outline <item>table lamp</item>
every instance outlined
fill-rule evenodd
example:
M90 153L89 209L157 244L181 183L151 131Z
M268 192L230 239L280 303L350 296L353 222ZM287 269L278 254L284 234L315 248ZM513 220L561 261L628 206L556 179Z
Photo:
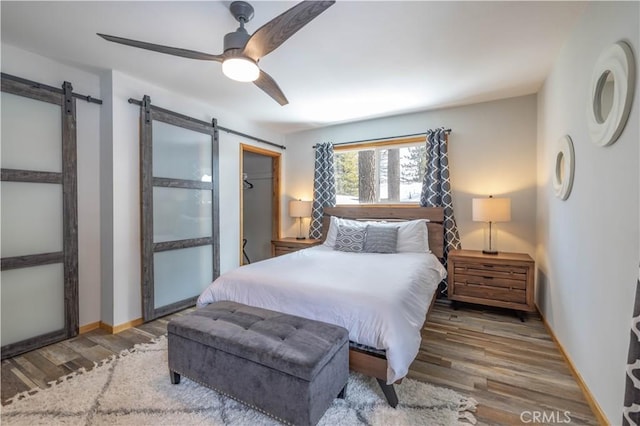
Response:
M303 240L306 238L302 233L302 219L306 217L311 217L312 207L312 201L292 200L289 203L289 216L293 218L297 218L299 222L299 231L298 236L295 238L299 240Z
M496 222L507 222L511 220L511 202L510 198L495 198L489 195L489 198L474 198L472 201L472 220L486 223L484 230L484 245L483 254L497 254L497 231Z

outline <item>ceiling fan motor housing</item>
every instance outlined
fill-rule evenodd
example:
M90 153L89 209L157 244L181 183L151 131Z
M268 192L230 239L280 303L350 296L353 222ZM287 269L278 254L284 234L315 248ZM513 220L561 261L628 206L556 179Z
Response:
M250 36L244 28L238 28L236 31L229 33L224 36L224 51L231 49L243 49L250 37Z

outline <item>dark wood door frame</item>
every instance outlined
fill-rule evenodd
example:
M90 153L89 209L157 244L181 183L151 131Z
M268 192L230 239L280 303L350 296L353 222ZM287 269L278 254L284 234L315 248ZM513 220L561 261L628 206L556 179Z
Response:
M272 159L272 172L273 176L272 191L272 239L276 239L280 237L281 220L280 216L281 208L281 153L247 144L241 143L240 148L239 200L240 204L240 239L239 264L243 265L243 253L244 223L244 204L243 197L244 187L242 178L244 171L244 153L249 152L269 157Z

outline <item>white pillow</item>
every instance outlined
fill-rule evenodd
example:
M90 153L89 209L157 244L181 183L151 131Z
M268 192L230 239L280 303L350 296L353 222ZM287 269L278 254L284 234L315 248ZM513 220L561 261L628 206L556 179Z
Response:
M355 220L339 218L335 216L330 216L330 222L329 229L324 243L327 247L334 248L335 246L337 235L339 225L354 227L366 227L368 223L364 222Z
M428 229L426 223L428 220L423 219L401 222L391 222L391 223L372 221L367 222L340 218L331 215L329 229L324 244L329 247L334 248L336 240L338 226L342 225L354 227L365 227L369 224L373 224L394 227L398 227L397 247L396 252L401 253L415 252L418 253L426 253L430 252L428 241Z
M399 226L397 244L397 253L410 252L425 253L430 252L428 240L428 229L426 224L426 220L421 219L405 222L388 224L392 226Z

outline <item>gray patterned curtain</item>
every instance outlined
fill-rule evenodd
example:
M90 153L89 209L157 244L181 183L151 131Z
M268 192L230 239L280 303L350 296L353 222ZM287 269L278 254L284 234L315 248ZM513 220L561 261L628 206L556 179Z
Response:
M637 284L630 336L630 340L626 370L626 380L623 413L623 426L640 425L640 324L640 269Z
M444 255L445 267L447 259L448 252L453 249L459 249L461 245L453 210L453 206L450 181L446 131L443 127L435 130L428 130L426 146L427 158L425 175L423 180L420 205L424 207L444 207ZM446 296L447 292L447 284L444 280L440 286L440 296Z
M322 143L316 145L315 154L314 187L314 191L312 211L312 217L309 232L310 238L319 239L322 237L322 220L324 207L334 207L336 204L336 191L334 161L334 152L332 143Z

